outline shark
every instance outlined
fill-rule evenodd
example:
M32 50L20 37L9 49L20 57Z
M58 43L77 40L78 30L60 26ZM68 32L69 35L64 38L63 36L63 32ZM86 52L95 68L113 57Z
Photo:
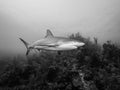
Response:
M46 50L59 51L63 51L77 49L77 48L85 45L85 43L77 40L64 37L60 37L54 36L50 30L48 29L47 28L46 36L43 38L34 42L31 44L30 44L21 38L19 38L23 43L27 49L26 54L27 55L28 55L31 49L35 49L36 50L37 48L38 51L42 50Z

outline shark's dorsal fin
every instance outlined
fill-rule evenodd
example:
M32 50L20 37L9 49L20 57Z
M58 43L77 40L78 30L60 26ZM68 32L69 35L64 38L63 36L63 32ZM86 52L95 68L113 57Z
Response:
M52 33L48 28L47 31L45 38L54 37Z

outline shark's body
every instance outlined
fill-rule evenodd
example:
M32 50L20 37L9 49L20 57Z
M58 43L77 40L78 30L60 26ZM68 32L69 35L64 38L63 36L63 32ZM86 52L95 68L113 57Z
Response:
M79 47L84 45L84 43L79 41L67 38L61 37L54 37L50 30L47 30L47 34L46 34L45 38L38 40L31 44L28 44L27 42L20 38L20 39L25 45L27 49L27 51L26 55L28 55L28 54L30 50L30 49L45 50L50 50L61 51L70 50L77 49Z

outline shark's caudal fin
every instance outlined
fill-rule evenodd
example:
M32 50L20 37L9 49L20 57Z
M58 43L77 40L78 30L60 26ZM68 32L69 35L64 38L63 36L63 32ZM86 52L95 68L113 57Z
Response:
M24 44L27 49L26 55L28 55L29 51L30 53L30 48L28 47L29 45L29 43L28 43L21 38L19 38Z
M47 31L45 38L54 37L52 33L48 28Z

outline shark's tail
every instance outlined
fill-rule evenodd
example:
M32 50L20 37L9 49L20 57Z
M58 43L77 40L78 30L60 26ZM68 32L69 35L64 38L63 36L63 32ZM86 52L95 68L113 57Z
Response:
M28 55L29 51L30 53L29 43L28 43L21 38L19 38L24 44L27 49L26 55Z

